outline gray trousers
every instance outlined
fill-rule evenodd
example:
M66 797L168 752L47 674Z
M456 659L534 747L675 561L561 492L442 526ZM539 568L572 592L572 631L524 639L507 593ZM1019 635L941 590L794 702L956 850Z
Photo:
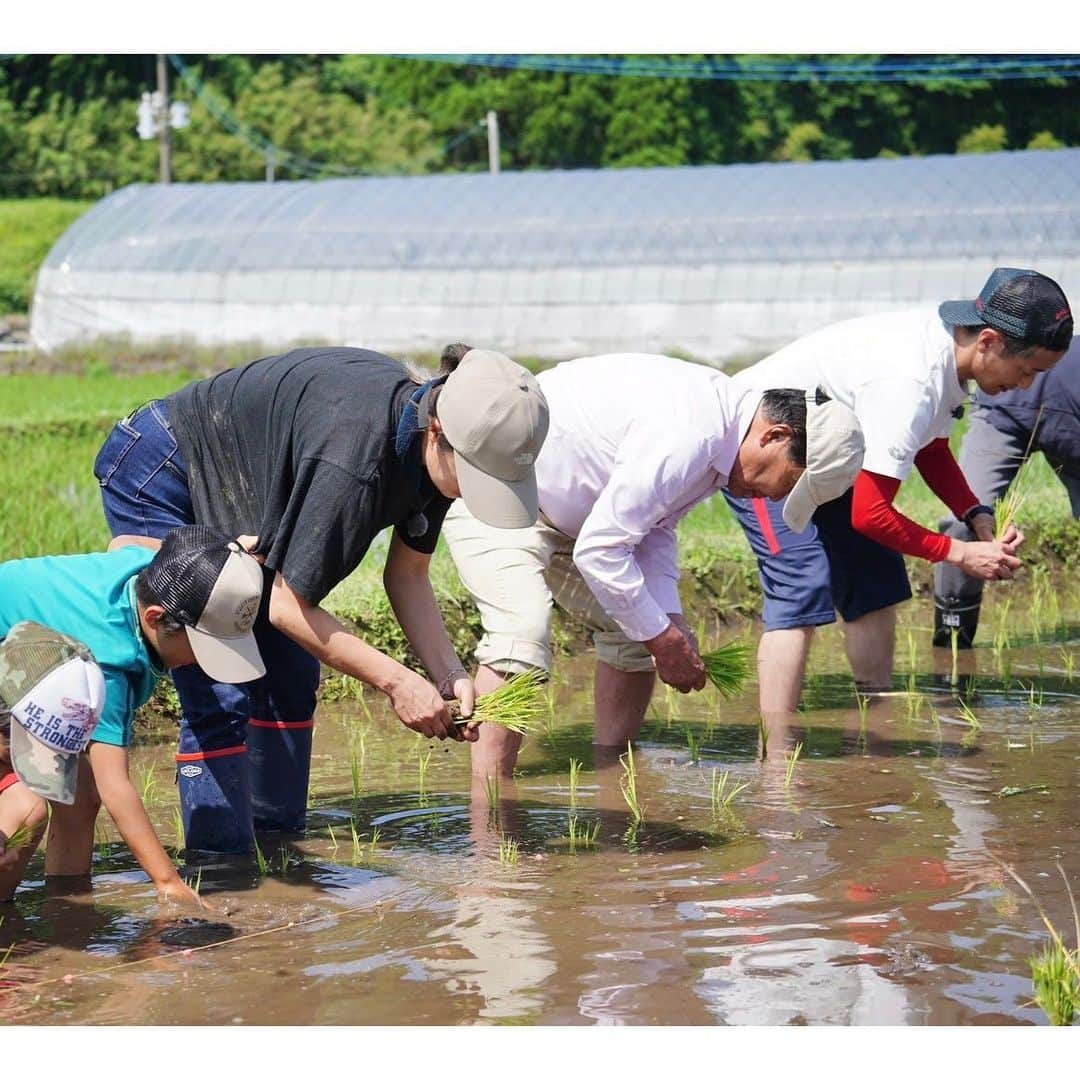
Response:
M1031 440L1031 431L1020 428L1000 431L986 419L988 409L975 407L960 452L959 465L979 501L991 507L1005 493L1023 462ZM967 609L976 613L980 604L984 582L969 576L955 566L942 562L935 567L934 592L936 601L952 600L958 609ZM1066 488L1074 517L1080 518L1080 461L1066 461L1045 455ZM964 541L974 540L975 536L963 523L949 517L941 521L940 528L949 535ZM1037 440L1030 445L1031 452L1039 451Z

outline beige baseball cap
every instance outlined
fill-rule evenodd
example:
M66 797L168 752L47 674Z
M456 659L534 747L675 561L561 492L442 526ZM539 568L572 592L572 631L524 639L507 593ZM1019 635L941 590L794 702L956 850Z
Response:
M169 532L149 567L149 584L155 596L166 610L183 624L198 666L215 681L234 684L255 680L265 675L265 667L252 629L259 611L264 583L263 567L235 541L205 525L187 525Z
M839 497L852 485L862 465L864 453L864 439L860 424L854 412L840 403L825 397L820 388L806 392L807 420L806 469L788 496L783 508L784 522L795 532L803 532L808 526L814 513L818 507Z
M470 513L489 526L497 528L523 528L535 524L539 511L535 464L549 427L548 405L536 379L527 370L501 353L474 348L465 354L456 370L448 376L436 404L436 412L446 438L453 448L462 497Z

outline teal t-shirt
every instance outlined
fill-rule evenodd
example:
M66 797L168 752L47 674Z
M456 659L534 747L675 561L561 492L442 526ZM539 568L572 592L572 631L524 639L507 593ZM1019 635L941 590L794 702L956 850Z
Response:
M136 575L154 559L154 550L133 546L103 553L15 560L0 564L0 638L6 636L12 625L26 619L75 637L89 648L103 672L107 695L101 717L91 739L116 746L130 746L134 711L147 701L163 672L153 664L138 621L135 587Z

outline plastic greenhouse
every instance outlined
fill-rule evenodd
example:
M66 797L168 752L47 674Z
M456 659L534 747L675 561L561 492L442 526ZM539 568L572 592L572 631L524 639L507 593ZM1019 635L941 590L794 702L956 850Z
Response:
M349 179L298 182L136 185L111 194L75 223L52 249L39 274L30 327L36 343L47 349L91 337L125 335L139 341L184 337L206 344L252 340L269 347L314 340L363 345L395 353L437 350L449 340L462 340L516 354L557 358L614 350L682 352L717 360L743 353L760 353L833 320L932 299L974 295L994 265L1033 266L1056 278L1074 298L1080 295L1080 149L885 160Z

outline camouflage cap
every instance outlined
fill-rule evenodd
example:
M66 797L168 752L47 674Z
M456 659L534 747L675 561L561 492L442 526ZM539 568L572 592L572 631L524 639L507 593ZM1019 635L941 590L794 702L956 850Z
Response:
M104 678L90 651L76 639L26 620L13 626L0 647L0 711L11 715L10 741L12 765L16 774L32 791L45 798L69 805L74 802L80 752L84 749L100 717L105 698Z

